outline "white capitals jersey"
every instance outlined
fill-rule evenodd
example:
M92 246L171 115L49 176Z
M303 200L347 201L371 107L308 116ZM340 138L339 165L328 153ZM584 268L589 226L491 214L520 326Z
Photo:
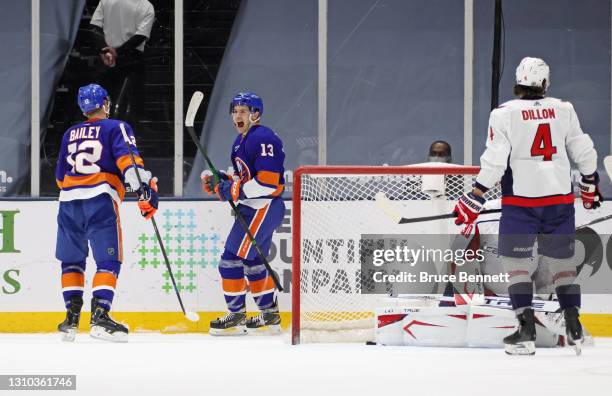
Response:
M486 149L480 159L481 170L476 180L477 185L490 189L501 177L502 193L502 204L531 207L574 203L570 173L570 158L576 163L580 172L584 175L591 175L596 171L597 155L590 137L581 130L577 115L571 103L553 98L519 99L508 101L492 111L490 115Z

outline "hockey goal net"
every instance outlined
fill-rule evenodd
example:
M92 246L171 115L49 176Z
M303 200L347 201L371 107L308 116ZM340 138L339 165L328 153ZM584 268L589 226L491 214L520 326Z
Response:
M430 163L425 165L398 167L355 167L323 166L301 167L294 173L293 208L292 343L317 342L358 342L372 340L374 336L374 313L376 302L381 296L361 293L361 269L359 255L359 241L363 234L419 234L423 233L456 234L457 228L451 219L410 224L399 224L384 213L376 199L377 195L384 194L397 211L405 217L419 217L450 213L457 199L464 193L471 190L479 168ZM496 187L487 192L487 199L500 197L500 190Z

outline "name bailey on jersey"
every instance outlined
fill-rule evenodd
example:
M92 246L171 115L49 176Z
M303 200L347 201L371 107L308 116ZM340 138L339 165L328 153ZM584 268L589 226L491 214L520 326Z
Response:
M101 126L83 126L71 130L69 140L70 142L81 139L98 139L100 132Z

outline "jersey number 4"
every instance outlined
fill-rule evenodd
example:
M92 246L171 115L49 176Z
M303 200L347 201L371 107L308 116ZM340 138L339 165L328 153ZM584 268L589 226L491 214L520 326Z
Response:
M77 146L77 143L73 143L67 146L68 152L69 154L66 159L69 164L72 168L71 170L73 173L86 174L94 174L100 172L101 168L95 163L101 158L102 150L102 144L97 140L85 140Z
M531 157L539 156L543 156L543 161L551 161L553 154L557 153L557 147L552 145L552 142L550 124L539 124L536 133L533 143L531 147Z

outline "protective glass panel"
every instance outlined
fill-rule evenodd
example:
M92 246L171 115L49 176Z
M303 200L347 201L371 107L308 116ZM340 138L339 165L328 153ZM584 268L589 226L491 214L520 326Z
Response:
M546 95L571 101L577 113L583 130L591 136L599 153L599 174L605 174L601 158L610 152L610 78L611 74L610 55L610 2L606 0L587 0L578 2L569 0L518 0L503 3L502 44L502 72L499 93L499 104L512 99L516 67L524 56L539 57L545 60L550 67L550 87ZM474 76L474 107L473 160L476 165L485 146L488 119L491 106L491 60L493 44L494 14L494 1L474 0L474 37L475 45ZM608 178L602 177L602 189L608 196L612 191ZM572 176L578 177L577 169Z
M107 90L111 99L110 117L123 120L131 125L135 134L139 151L145 161L145 167L160 179L160 195L173 195L174 134L173 35L174 1L149 0L153 7L135 11L130 8L130 2L119 3L124 9L102 12L103 20L96 16L98 0L87 0L84 7L77 11L82 13L72 48L64 59L56 67L64 71L56 76L54 88L54 99L50 102L51 114L41 136L41 196L57 196L54 173L63 133L70 127L86 120L77 103L78 87L97 82ZM129 41L132 35L121 33L131 29L126 24L137 26L136 34L149 38L144 42L133 43ZM71 15L77 12L76 8L66 17L67 21L80 19ZM116 55L109 59L104 56L112 52L106 47L112 47ZM92 20L98 25L102 25L99 33L93 29ZM41 2L41 13L45 12L45 2Z
M30 136L31 92L30 88L31 74L30 70L31 58L31 41L30 37L31 15L31 5L30 1L14 2L0 2L0 48L10 49L10 56L4 56L0 58L0 82L2 86L0 93L0 121L2 125L0 129L0 197L6 197L30 194Z
M241 1L215 82L212 94L203 86L206 100L209 95L206 116L199 138L216 168L225 170L229 167L232 144L237 134L229 113L230 102L236 93L247 91L256 93L263 99L264 107L261 123L276 132L283 140L285 155L286 196L290 196L291 170L302 164L316 163L317 141L317 0L297 1L275 0ZM185 196L205 196L200 187L200 174L205 167L202 156L198 155L193 161L193 166L185 183L184 192ZM195 69L207 74L200 63ZM187 155L191 156L196 152L191 148ZM192 26L186 17L186 26ZM193 53L188 46L186 54ZM186 97L191 94L186 87ZM203 119L199 112L197 119Z
M451 144L454 163L462 163L463 111L463 1L433 0L338 0L329 2L328 89L327 164L402 165L427 161L429 145L436 140L444 140Z

